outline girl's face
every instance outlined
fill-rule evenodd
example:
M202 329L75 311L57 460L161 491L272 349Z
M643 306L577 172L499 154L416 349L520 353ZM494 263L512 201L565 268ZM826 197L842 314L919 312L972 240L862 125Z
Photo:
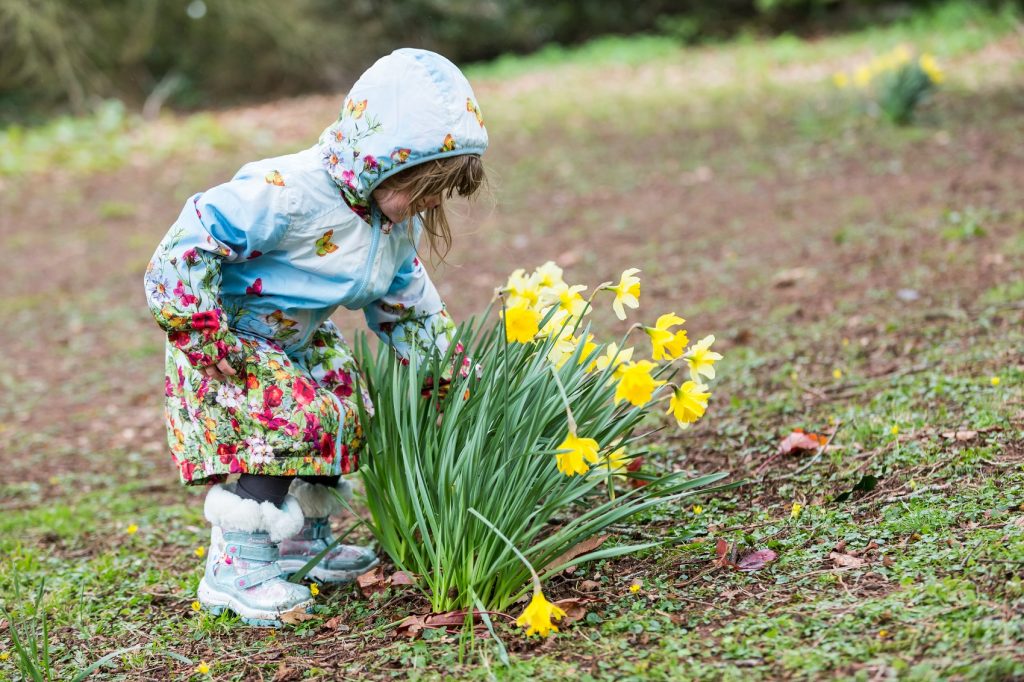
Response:
M399 223L409 218L415 213L438 207L442 201L441 194L420 198L415 205L411 205L409 193L405 191L397 191L385 188L379 188L373 192L373 198L384 215L393 223Z

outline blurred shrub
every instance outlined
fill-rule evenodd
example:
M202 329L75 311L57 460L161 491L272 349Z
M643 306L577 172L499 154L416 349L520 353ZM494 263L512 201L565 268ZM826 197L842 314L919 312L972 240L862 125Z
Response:
M912 121L917 106L946 78L933 55L925 54L915 58L908 46L901 46L892 51L875 58L870 63L860 66L851 73L840 72L833 75L833 82L841 89L855 88L866 94L874 105L890 120L899 125L906 125Z
M933 4L925 0L718 0L709 3L696 0L362 0L7 0L0 0L0 45L5 46L0 67L0 118L25 120L32 109L46 111L63 104L82 112L98 100L115 97L139 106L148 99L147 112L154 113L165 101L181 108L344 86L378 56L404 44L435 49L460 62L486 60L508 53L532 52L548 44L575 44L600 35L658 31L684 43L719 38L742 32L835 28L871 21L904 18L913 7Z

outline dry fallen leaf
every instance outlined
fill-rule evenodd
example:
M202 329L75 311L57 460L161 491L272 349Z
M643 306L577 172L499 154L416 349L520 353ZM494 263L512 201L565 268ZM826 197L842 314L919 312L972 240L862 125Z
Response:
M391 585L415 585L415 578L403 571L397 571L390 577Z
M583 604L591 602L596 600L591 599L577 598L568 598L553 602L553 604L565 611L566 615L556 623L561 627L580 620L586 616L587 611Z
M978 432L973 430L960 430L958 431L951 431L942 433L943 438L964 442L972 440L977 437Z
M806 432L799 428L794 430L781 441L778 447L778 455L796 454L805 451L817 450L828 442L828 437Z
M606 534L592 537L577 544L556 558L547 565L542 573L564 564L577 557L596 550L609 536Z
M279 666L272 680L274 682L292 682L301 679L302 675L299 671L287 667L286 663L282 661Z
M316 616L305 611L305 608L300 605L293 608L280 614L280 618L283 623L293 625L314 619Z
M748 554L741 558L736 565L737 569L743 571L754 571L762 568L778 556L772 549L761 549Z
M579 591L584 592L588 592L595 591L600 589L600 583L596 581L592 580L585 580L580 583L578 587Z
M859 568L863 566L865 562L863 559L848 554L837 552L831 552L828 557L832 559L835 568Z

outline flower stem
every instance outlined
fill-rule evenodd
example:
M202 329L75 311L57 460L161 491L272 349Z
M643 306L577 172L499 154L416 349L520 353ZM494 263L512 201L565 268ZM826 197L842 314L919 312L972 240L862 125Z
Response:
M471 507L467 510L475 516L497 535L501 539L502 539L526 567L530 572L534 587L534 594L541 594L541 589L540 578L531 564L526 558L504 534L482 515Z
M555 366L551 365L550 368L556 384L563 399L565 406L570 433L577 434L577 425L572 413L568 397L559 377Z

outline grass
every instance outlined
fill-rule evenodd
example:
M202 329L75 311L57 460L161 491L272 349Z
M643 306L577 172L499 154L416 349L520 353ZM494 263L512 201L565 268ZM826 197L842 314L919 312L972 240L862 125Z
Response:
M688 319L691 337L715 332L726 356L706 424L681 435L667 428L654 437L649 466L706 472L727 469L748 483L700 505L648 511L620 528L613 542L665 539L664 546L623 560L585 566L551 583L553 597L585 597L587 614L549 642L528 641L502 621L497 628L512 658L506 667L492 643L433 630L415 641L394 635L398 621L420 605L414 592L391 589L367 598L351 587L322 588L315 620L278 632L256 631L191 610L206 536L201 491L180 489L165 458L159 401L162 340L140 301L141 269L186 195L224 178L252 152L226 140L216 153L192 158L180 142L206 125L213 140L237 127L230 115L159 122L172 144L166 154L102 151L94 161L60 163L74 183L61 198L38 188L39 153L19 152L18 192L0 197L3 242L10 258L0 299L2 345L16 360L0 374L0 496L0 598L12 617L0 626L0 679L19 679L9 628L39 628L33 599L42 581L52 669L63 680L121 648L101 674L112 679L206 678L195 670L205 660L216 679L272 678L283 667L301 677L509 679L1010 679L1023 676L1024 476L1022 326L1023 215L1016 203L1021 155L1005 141L1019 138L1019 53L1009 33L1020 30L1011 11L985 12L961 2L895 25L824 39L779 38L680 48L659 39L619 40L471 70L491 131L497 207L470 210L448 268L435 278L460 317L475 311L510 270L557 258L576 280L642 266L644 318L673 309ZM887 126L837 96L828 83L832 72L904 42L938 54L951 78L909 130ZM797 428L836 435L827 453L780 457L761 469L784 435ZM779 558L747 574L714 565L718 538L744 550L771 548ZM337 102L278 102L267 117L332 115ZM307 131L254 142L256 150L284 150L310 142ZM130 138L150 128L122 117L95 140ZM36 151L59 139L57 124L32 132ZM867 475L878 479L875 489L837 501ZM833 553L864 560L859 567L837 565Z

